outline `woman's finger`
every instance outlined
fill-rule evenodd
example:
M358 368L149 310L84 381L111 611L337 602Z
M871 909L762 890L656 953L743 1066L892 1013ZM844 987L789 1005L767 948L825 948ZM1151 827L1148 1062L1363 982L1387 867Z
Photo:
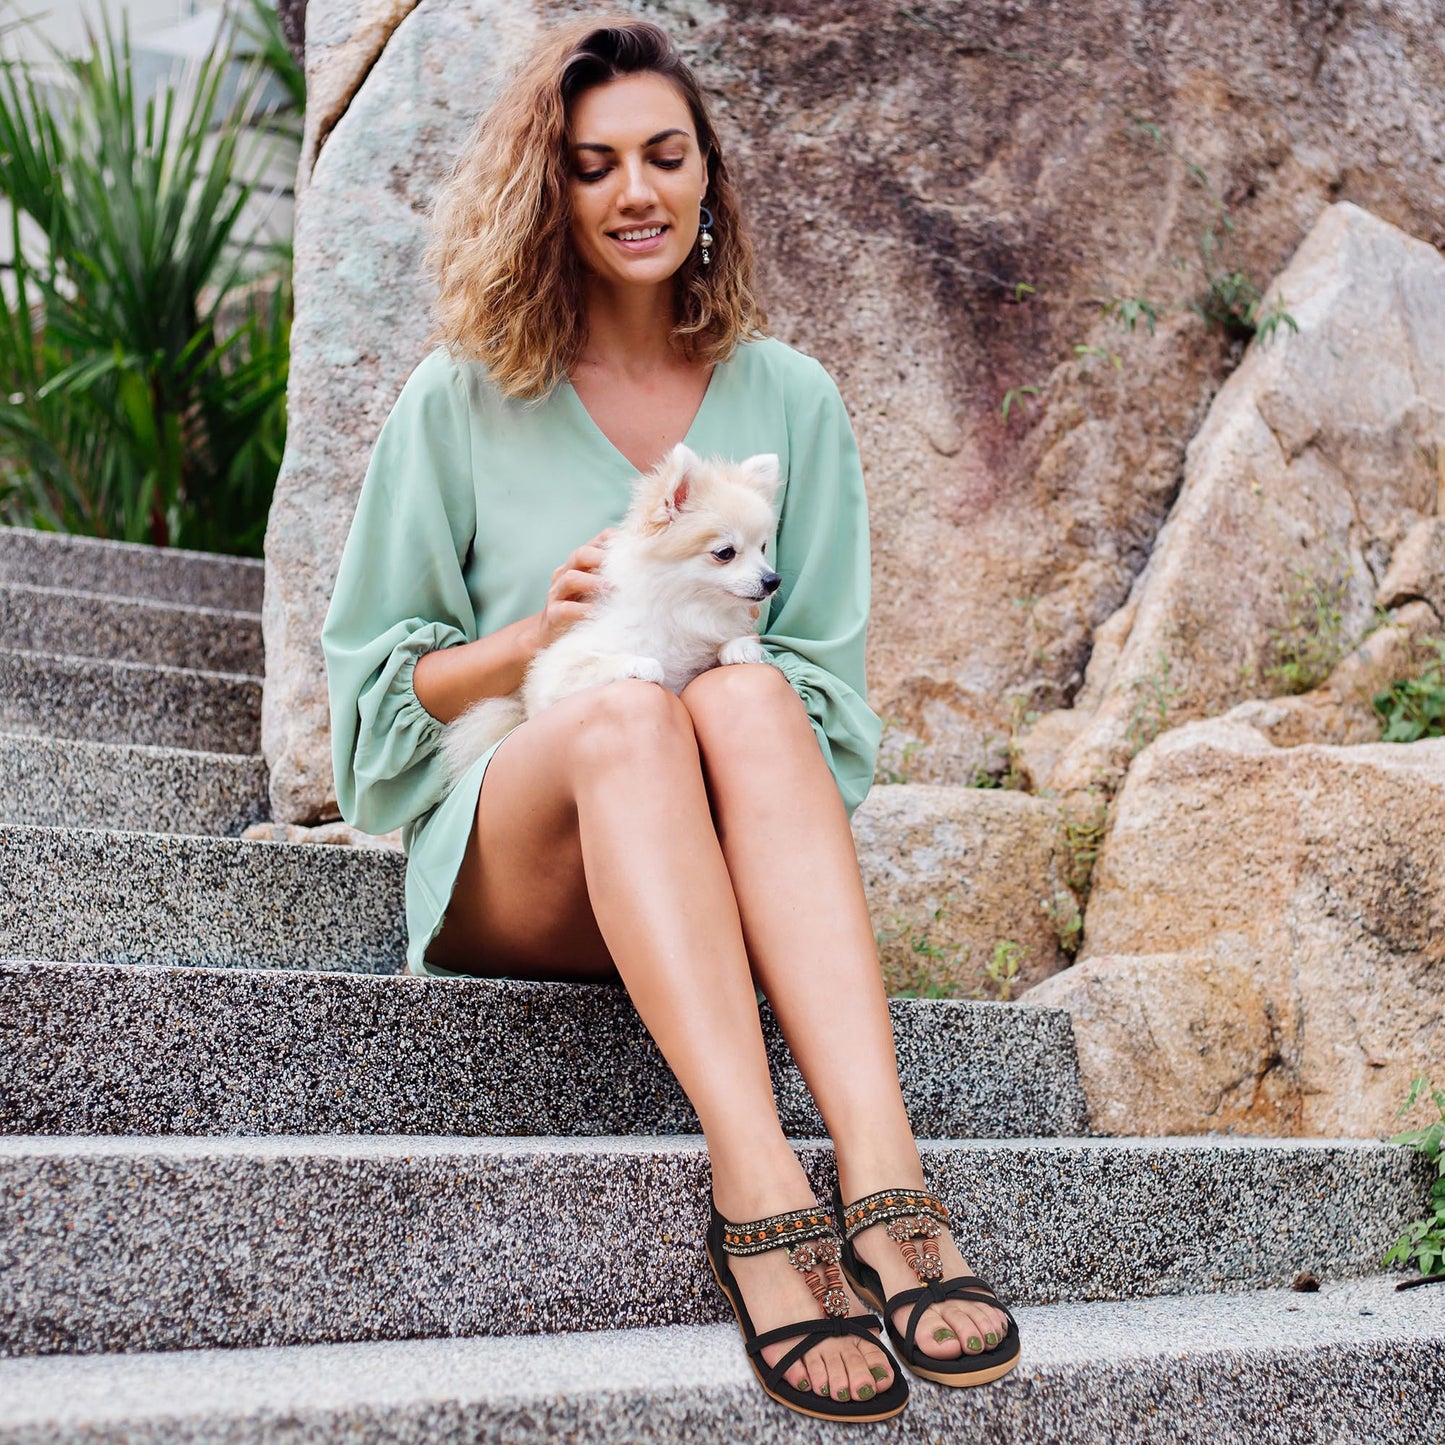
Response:
M552 596L558 600L569 600L590 599L607 586L603 578L595 572L573 568L567 571L557 578L551 590Z

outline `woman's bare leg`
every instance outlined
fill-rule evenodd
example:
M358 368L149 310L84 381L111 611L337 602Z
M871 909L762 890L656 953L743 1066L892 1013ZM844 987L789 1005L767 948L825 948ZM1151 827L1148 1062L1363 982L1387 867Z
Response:
M444 926L427 955L445 967L543 977L604 975L611 957L645 1023L699 1115L711 1159L715 1199L724 1216L740 1222L808 1205L814 1194L780 1128L736 901L713 824L690 717L676 697L649 683L624 682L578 694L524 724L501 745L487 769L473 835ZM816 1300L781 1251L732 1262L758 1330L817 1316ZM892 1379L880 1351L855 1337L830 1341L805 1355L787 1377L857 1394ZM792 1347L785 1342L765 1352L771 1362ZM574 950L577 963L568 969L563 950Z
M780 671L765 663L715 669L700 676L682 695L693 721L721 844L753 966L834 1142L843 1197L848 1202L882 1189L923 1185L922 1167L901 1096L891 1025L875 942L846 813L800 700ZM1008 1323L998 1310L972 1303L948 1302L925 1313L917 1334L921 1349L942 1359L979 1352L1002 1337ZM854 1239L860 1254L879 1271L888 1294L919 1283L880 1224ZM946 1276L972 1273L946 1234L939 1240ZM906 1325L907 1310L899 1310L897 1324Z

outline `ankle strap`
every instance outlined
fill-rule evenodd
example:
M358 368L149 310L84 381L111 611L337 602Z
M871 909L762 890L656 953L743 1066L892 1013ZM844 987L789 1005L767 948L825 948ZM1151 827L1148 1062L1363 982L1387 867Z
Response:
M844 1208L844 1237L849 1240L862 1230L876 1224L907 1218L927 1217L946 1228L950 1225L950 1214L942 1201L926 1190L884 1190L867 1196Z
M807 1242L835 1237L838 1230L831 1214L816 1206L741 1224L722 1220L722 1247L726 1253L736 1256L749 1256L777 1248L790 1248Z

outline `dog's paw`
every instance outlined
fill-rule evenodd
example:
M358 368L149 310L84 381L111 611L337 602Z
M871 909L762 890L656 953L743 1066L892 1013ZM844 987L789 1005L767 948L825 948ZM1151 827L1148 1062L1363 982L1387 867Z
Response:
M757 635L747 634L729 641L719 651L719 661L721 665L731 665L745 663L759 663L765 661L765 654Z
M636 656L628 659L624 665L623 677L660 684L664 683L665 673L661 663L650 657Z

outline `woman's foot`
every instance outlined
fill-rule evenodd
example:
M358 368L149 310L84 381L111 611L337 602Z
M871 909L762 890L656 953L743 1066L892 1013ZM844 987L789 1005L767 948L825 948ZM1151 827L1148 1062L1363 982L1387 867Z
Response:
M893 1371L883 1350L858 1336L841 1336L813 1347L786 1372L785 1379L798 1390L840 1400L869 1400L892 1384ZM748 1256L731 1256L728 1261L757 1334L795 1322L824 1318L822 1309L801 1272L790 1264L787 1250L779 1248ZM749 1221L788 1211L813 1206L815 1201L806 1183L780 1195L774 1191L766 1201L749 1193L715 1193L716 1206L726 1219L736 1222ZM799 1343L795 1338L764 1348L760 1355L767 1364L774 1364ZM845 1283L850 1317L869 1313Z
M1008 1320L1001 1310L968 1300L948 1300L927 1309L920 1320L915 1337L919 1351L938 1359L949 1360L995 1348L1008 1332ZM859 1257L878 1272L887 1299L900 1291L919 1287L920 1280L894 1240L889 1237L886 1223L879 1223L854 1234L851 1243ZM946 1228L934 1238L942 1264L942 1280L975 1273L962 1257ZM893 1311L893 1324L900 1334L905 1333L912 1304Z

